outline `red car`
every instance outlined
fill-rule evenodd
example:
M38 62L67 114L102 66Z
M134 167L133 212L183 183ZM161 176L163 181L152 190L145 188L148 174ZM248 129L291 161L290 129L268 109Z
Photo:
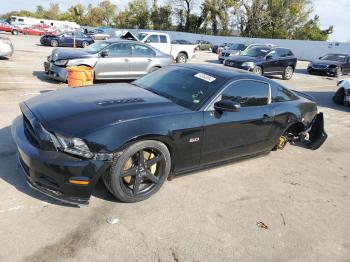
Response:
M18 35L18 34L20 30L20 29L17 28L6 22L2 21L0 21L0 31L10 32L14 35Z
M40 36L46 34L46 31L42 29L36 28L24 28L19 31L25 35L35 35Z

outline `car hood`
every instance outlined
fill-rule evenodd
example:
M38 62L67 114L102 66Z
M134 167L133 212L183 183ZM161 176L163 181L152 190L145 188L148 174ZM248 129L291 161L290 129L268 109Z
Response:
M126 121L130 121L142 118L152 117L162 115L187 111L189 110L180 106L163 97L157 95L149 91L127 83L120 83L118 84L103 84L94 86L78 88L66 88L56 91L48 92L30 99L24 102L27 107L45 127L50 131L70 136L82 137L94 131L111 125L120 124Z
M342 63L337 61L325 60L316 60L312 62L313 64L328 65L341 65Z
M248 56L244 56L236 55L238 56L233 56L228 59L229 60L239 62L259 62L263 60L263 58L254 57Z
M71 59L82 58L91 57L95 55L83 51L77 50L65 50L58 48L59 49L54 49L51 55L51 59L54 61L58 60Z

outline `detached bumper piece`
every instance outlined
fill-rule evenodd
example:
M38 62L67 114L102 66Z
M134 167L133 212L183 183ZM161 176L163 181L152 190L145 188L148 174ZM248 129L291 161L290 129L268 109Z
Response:
M322 145L326 140L328 136L324 129L324 118L323 113L318 113L315 118L314 117L313 123L309 132L309 139L308 148L314 150L315 150L321 147Z

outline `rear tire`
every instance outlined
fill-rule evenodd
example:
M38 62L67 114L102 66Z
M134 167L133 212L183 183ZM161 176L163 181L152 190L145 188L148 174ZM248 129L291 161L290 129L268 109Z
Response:
M58 47L58 41L54 39L50 41L51 48L52 47Z
M128 147L119 158L115 160L109 172L103 176L103 180L107 188L114 197L123 202L131 203L144 200L150 197L158 191L161 187L170 173L171 165L171 157L169 151L165 145L159 141L149 140L145 140L136 143Z
M335 103L339 105L344 105L345 89L342 87L338 89L334 95L333 98L332 98Z
M290 80L293 76L294 70L292 66L287 66L284 70L284 71L282 75L283 80Z
M187 59L187 55L183 53L182 53L178 54L178 55L176 59L176 62L179 63L186 63L188 58Z

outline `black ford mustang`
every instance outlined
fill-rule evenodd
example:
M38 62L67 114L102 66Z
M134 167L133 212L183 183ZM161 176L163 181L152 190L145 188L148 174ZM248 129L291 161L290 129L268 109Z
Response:
M43 94L20 104L20 108L23 114L14 121L12 128L13 136L18 148L20 162L26 174L26 179L32 187L50 196L70 203L86 204L98 180L102 177L107 188L118 199L125 202L134 202L146 199L159 190L165 179L180 173L209 166L216 163L266 153L273 149L283 147L289 140L302 139L312 150L320 147L327 137L324 131L322 113L317 114L317 105L305 95L287 89L275 82L266 78L243 72L203 65L174 65L157 71L129 84L108 84L75 89L66 89Z

